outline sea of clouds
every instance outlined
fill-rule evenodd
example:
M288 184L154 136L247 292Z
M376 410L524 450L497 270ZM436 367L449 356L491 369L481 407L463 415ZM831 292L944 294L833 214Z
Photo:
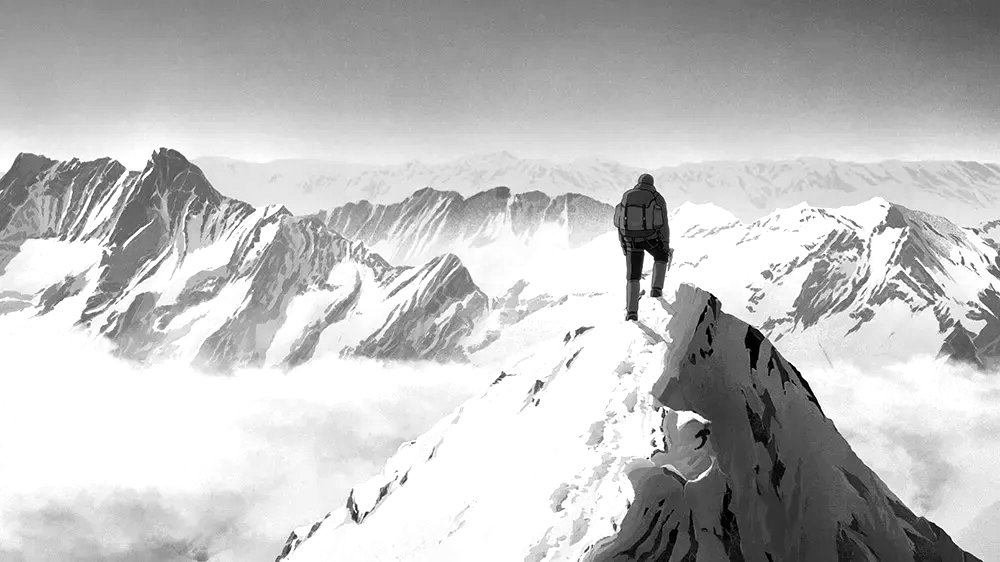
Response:
M824 410L861 459L918 515L925 516L940 526L962 547L988 562L1000 562L1000 556L995 529L985 533L974 525L974 518L996 511L1000 498L1000 480L995 469L1000 456L1000 376L996 373L984 373L968 366L944 362L927 355L918 355L905 362L860 369L845 362L802 364L797 365L813 389Z
M247 368L231 376L207 375L181 365L138 366L116 358L106 341L41 322L5 324L0 316L0 336L3 352L0 380L0 558L5 562L78 560L162 561L201 560L254 562L274 559L291 529L311 522L343 503L351 486L373 475L402 442L418 436L472 395L482 391L496 374L492 369L419 363L403 364L321 357L291 372ZM861 458L918 514L927 516L987 562L1000 560L982 532L961 532L1000 499L1000 482L994 469L1000 454L1000 377L918 356L909 362L862 370L845 363L799 364L824 408Z
M151 561L204 559L247 562L274 559L292 528L310 523L344 502L351 486L375 474L403 441L416 437L484 387L491 373L469 367L320 358L290 372L246 368L232 376L207 375L181 365L162 364L146 368L117 359L103 341L40 323L0 324L3 353L0 374L0 559L5 562L87 560Z

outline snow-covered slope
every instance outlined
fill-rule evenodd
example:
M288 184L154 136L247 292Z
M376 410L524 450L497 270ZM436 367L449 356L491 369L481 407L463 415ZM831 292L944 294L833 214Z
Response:
M490 292L509 287L518 277L511 278L505 273L528 263L537 254L547 255L581 246L612 229L613 207L582 195L568 194L551 198L540 191L513 195L508 188L498 187L466 198L455 192L441 192L429 188L419 190L401 202L388 205L373 205L366 201L346 205L317 215L333 230L352 240L361 241L393 263L410 265L423 262L437 255L453 253L459 256L482 286Z
M712 291L728 302L740 303L740 313L783 347L793 360L846 359L858 364L908 359L917 353L940 350L959 359L981 365L1000 359L1000 261L997 249L970 228L959 228L943 218L915 211L876 198L862 204L836 209L821 209L804 205L778 211L748 225L718 206L685 204L671 212L672 242L677 254L668 278L689 281ZM480 326L479 337L492 343L479 354L491 360L503 349L515 349L564 328L564 323L597 316L620 315L624 305L624 261L614 232L610 232L578 249L555 253L519 272L525 280L495 299L492 316ZM652 264L648 256L644 264L647 274Z
M690 285L680 285L667 299L642 301L639 324L615 322L577 328L508 365L492 385L389 459L380 475L354 487L344 505L321 520L293 532L277 561L483 561L618 560L707 561L978 560L960 549L942 529L910 511L857 456L824 413L805 379L757 329L722 311L719 299Z
M256 164L220 159L198 159L210 180L224 192L259 205L282 202L299 215L363 200L376 204L397 203L426 186L441 191L453 191L465 197L500 186L509 187L515 194L540 191L552 197L568 193L582 194L608 204L616 204L623 189L633 184L640 173L651 172L669 202L713 203L726 208L748 223L774 210L804 202L824 208L855 204L878 196L911 208L939 214L967 227L1000 216L1000 165L958 161L858 163L809 158L790 161L728 162L705 162L648 170L594 158L565 163L519 158L505 152L463 158L449 163L427 165L416 162L394 166L368 167L305 161L281 161L268 164Z
M939 349L953 357L982 365L999 357L1000 317L1000 265L997 249L970 228L960 228L944 218L917 211L876 198L858 205L836 209L821 209L802 205L776 212L742 228L732 228L686 240L678 275L690 269L691 277L714 291L724 291L746 305L747 318L794 354L816 348L840 356L875 357L887 354L899 360L922 350ZM740 271L740 290L732 283L722 288L719 277ZM699 227L696 216L689 223L679 219L678 230L686 232ZM692 259L700 261L695 268Z
M112 160L58 162L23 153L0 181L0 314L60 314L69 323L85 323L116 341L122 354L135 359L170 357L221 369L240 364L296 365L319 352L349 353L384 358L460 359L465 356L462 342L489 303L455 255L443 254L417 267L393 267L381 257L327 229L317 218L293 216L282 206L257 207L220 195L193 164L176 151L159 149L142 172L129 172Z

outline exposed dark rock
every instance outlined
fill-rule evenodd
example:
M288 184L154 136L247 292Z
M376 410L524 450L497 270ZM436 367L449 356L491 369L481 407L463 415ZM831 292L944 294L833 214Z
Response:
M946 357L951 361L973 365L981 370L986 370L986 365L980 356L974 340L974 334L962 326L960 321L957 324L945 340L938 354L938 357Z

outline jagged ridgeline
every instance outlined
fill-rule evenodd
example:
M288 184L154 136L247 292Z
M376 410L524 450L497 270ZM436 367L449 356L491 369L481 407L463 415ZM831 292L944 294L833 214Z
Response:
M962 161L887 161L875 163L846 162L820 158L804 158L782 161L726 161L691 163L654 169L634 167L603 159L588 158L565 163L522 158L504 152L463 158L452 162L429 165L413 162L405 164L373 167L307 161L260 164L208 157L196 161L221 190L260 205L276 201L274 192L298 215L362 200L388 205L401 201L417 190L429 186L444 192L456 192L467 198L497 186L509 186L517 192L576 193L613 206L620 200L623 188L633 185L640 173L651 173L667 201L690 201L720 205L748 223L780 208L786 208L802 201L822 207L853 205L878 196L908 207L938 213L966 227L996 218L1000 212L1000 164Z
M112 337L123 355L138 360L172 356L218 369L238 365L294 365L329 352L373 357L460 360L478 354L503 355L502 346L517 347L517 334L562 329L541 326L559 314L593 317L620 306L621 258L611 223L612 207L580 194L550 195L496 188L470 196L424 188L393 204L351 203L314 216L293 216L281 205L256 207L218 193L199 170L176 151L157 151L142 172L130 172L113 160L59 162L23 153L0 181L0 313L56 315ZM928 349L988 369L1000 356L1000 255L992 238L995 222L972 229L877 197L854 206L827 210L800 203L748 223L714 205L679 204L671 210L672 241L681 250L671 275L687 279L745 307L747 318L794 357L805 357L821 349L835 360L864 356L900 358ZM519 323L530 314L535 326Z
M708 562L977 561L931 521L915 515L857 456L824 411L805 378L758 329L723 311L718 298L688 284L666 291L667 300L642 300L639 324L616 322L574 329L508 366L490 387L415 440L404 444L375 478L354 487L343 505L312 525L293 531L278 562L400 560L415 561L629 561Z
M465 198L457 192L438 191L431 188L420 189L401 202L384 205L362 201L349 204L317 214L328 226L347 237L377 248L393 263L407 264L461 248L476 251L502 241L506 237L525 244L535 240L553 246L553 251L578 248L612 229L613 207L580 194L566 193L553 197L539 191L513 194L509 187L496 187Z
M443 254L415 267L394 267L360 243L345 239L314 217L296 217L279 204L258 208L216 192L199 169L174 150L158 149L142 172L130 172L113 159L58 162L35 155L21 154L0 181L0 313L57 314L104 334L116 342L121 355L140 360L171 356L215 369L244 365L296 365L321 350L379 358L459 360L466 356L460 342L488 307L488 300L455 255Z

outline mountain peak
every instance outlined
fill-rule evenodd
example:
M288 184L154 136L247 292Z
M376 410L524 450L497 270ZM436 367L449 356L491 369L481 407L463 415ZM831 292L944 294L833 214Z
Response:
M151 153L146 165L146 169L155 168L170 173L169 177L175 177L179 173L193 168L198 169L186 157L177 150L161 147Z
M36 174L48 168L57 163L57 161L48 158L44 156L25 152L21 152L15 158L7 174L11 174L15 177L20 178L25 178Z
M650 560L832 560L838 558L896 560L929 559L972 560L939 528L912 513L857 456L824 413L805 379L757 329L724 312L718 298L691 285L678 285L673 300L640 301L640 323L617 322L579 328L512 362L489 387L414 441L404 444L379 475L352 488L344 505L315 524L292 532L278 561L313 562L335 555L338 560L612 560L637 551ZM499 525L505 529L503 540L496 540Z
M143 181L152 179L153 191L143 190L148 196L155 192L163 194L170 192L181 191L192 195L204 200L209 200L219 203L224 197L211 184L199 167L191 162L180 152L169 148L161 147L152 153L141 175Z
M964 327L961 321L958 321L946 339L941 348L938 355L939 358L947 358L948 361L952 362L968 364L976 367L984 371L986 367L978 351L974 340L975 334Z

